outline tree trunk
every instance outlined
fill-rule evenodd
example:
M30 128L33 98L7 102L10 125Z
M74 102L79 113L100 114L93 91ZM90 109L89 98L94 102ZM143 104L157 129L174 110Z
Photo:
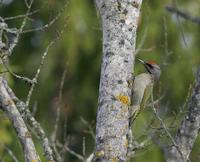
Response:
M103 57L101 69L101 74L99 92L98 111L97 115L96 136L96 151L95 156L97 161L119 161L121 162L126 161L127 157L128 140L129 124L129 113L128 109L130 105L131 90L130 83L131 83L135 56L134 57L136 37L136 32L142 0L96 0L97 6L99 10L102 21L103 37Z

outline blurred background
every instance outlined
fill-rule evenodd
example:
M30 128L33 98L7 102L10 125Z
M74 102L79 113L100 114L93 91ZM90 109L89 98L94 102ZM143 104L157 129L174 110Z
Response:
M94 149L94 139L91 131L95 131L95 125L98 95L98 90L102 52L102 36L100 20L96 11L95 5L93 0L69 0L67 5L58 20L54 24L44 31L38 31L27 33L22 35L18 44L9 60L9 66L16 74L33 78L40 63L41 57L50 41L56 37L66 24L65 31L62 33L61 38L50 50L43 66L39 80L31 99L30 109L35 111L35 118L41 123L50 138L53 131L56 117L56 111L58 104L59 88L63 72L66 70L66 76L63 90L61 106L61 119L59 123L58 139L63 143L67 139L69 148L82 155L83 145L85 139L86 153L87 157ZM160 64L162 68L162 76L154 91L154 99L160 99L157 105L160 115L173 134L175 134L178 126L187 111L188 101L194 81L196 71L200 61L200 47L199 43L200 39L200 26L166 11L166 5L171 5L172 2L168 0L159 1L155 0L147 0L143 2L141 15L138 28L137 45L139 47L138 56L145 60L154 60ZM151 108L147 107L138 118L134 127L135 131L135 137L140 143L146 140L150 137L156 137L148 141L148 146L144 149L136 151L136 155L132 161L137 162L145 162L150 159L153 162L160 162L164 161L163 153L155 139L159 137L161 143L166 144L170 142L163 131L159 129L159 122L155 119ZM19 160L21 162L23 161L23 154L14 130L6 116L0 111L0 157L1 161L9 162L13 161L8 154L7 148L11 149ZM39 11L30 16L25 29L37 28L49 23L63 8L65 1L47 0L40 1L35 0L33 6L32 11L39 9ZM0 17L7 17L25 14L27 9L24 0L0 0ZM26 100L30 85L13 77L7 73L6 76L9 82L9 84L20 99ZM178 9L185 11L190 15L196 17L200 15L200 6L199 2L194 0L186 1L177 1ZM198 137L190 157L192 162L200 161L200 138ZM6 21L10 29L14 27L19 28L23 19L18 18ZM38 151L42 157L42 161L45 161L40 143L33 135ZM65 157L65 161L78 162L77 158L66 152ZM136 74L146 71L137 61L134 70Z

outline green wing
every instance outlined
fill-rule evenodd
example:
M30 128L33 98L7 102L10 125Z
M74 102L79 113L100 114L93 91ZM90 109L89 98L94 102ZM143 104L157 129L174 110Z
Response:
M131 123L137 118L140 113L145 107L147 102L151 95L153 88L153 83L150 83L150 84L146 86L142 100L140 107L134 112L132 118L132 122Z
M153 83L151 83L148 85L147 86L144 93L142 101L140 107L141 111L144 109L147 103L147 102L151 95L153 90Z

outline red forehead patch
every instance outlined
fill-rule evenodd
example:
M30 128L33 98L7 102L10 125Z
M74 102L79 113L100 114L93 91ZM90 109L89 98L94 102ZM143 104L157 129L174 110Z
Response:
M153 65L158 64L156 62L151 60L152 61L148 61L147 63Z

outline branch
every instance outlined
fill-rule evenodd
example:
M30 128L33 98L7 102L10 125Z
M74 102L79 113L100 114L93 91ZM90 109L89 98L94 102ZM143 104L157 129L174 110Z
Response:
M42 143L42 144L44 151L45 155L47 158L49 162L54 162L53 154L52 151L51 147L49 143L49 141L45 133L45 132L41 126L36 120L33 116L29 109L26 107L25 103L18 99L15 95L10 87L8 86L6 81L4 81L4 85L11 99L11 100L16 102L16 105L22 115L22 117L26 119L32 128L34 128L35 131L39 138Z
M69 147L68 146L68 141L64 141L66 142L63 144L62 144L58 141L57 140L56 145L61 148L62 148L60 152L60 156L61 155L66 151L70 154L72 155L81 161L86 162L92 162L93 158L94 158L94 154L92 153L88 156L89 157L85 159L84 156L76 152Z
M12 43L7 51L8 52L4 54L11 55L13 51L13 50L19 41L21 35L25 26L29 15L31 11L31 8L33 4L34 0L31 0L30 3L31 4L27 6L27 11L24 18L19 30L17 33L16 37L13 43Z
M68 3L66 2L64 6L53 19L46 24L38 28L24 30L22 33L23 34L25 34L31 32L40 31L44 31L49 28L54 24L55 24L56 20L57 22L58 20L64 12L66 7L67 7Z
M57 134L58 132L59 124L61 116L61 107L62 101L63 89L66 76L67 69L66 71L65 69L62 75L62 78L60 84L59 90L59 94L56 110L56 118L54 126L54 129L51 136L51 141L53 149L55 153L56 159L58 159L58 161L62 161L60 160L62 159L59 153L58 152L56 145Z
M12 125L15 129L18 137L20 141L23 148L25 159L26 162L38 162L39 160L34 144L32 140L31 133L29 132L23 119L11 97L5 85L5 81L6 82L1 76L0 78L0 103L1 109L5 112L12 123Z
M22 15L18 15L10 17L5 17L3 18L5 22L6 21L16 19L18 19L26 17L26 15L24 14L20 14ZM40 11L39 10L39 9L36 10L29 13L28 12L28 16L30 16Z
M19 162L19 161L16 156L14 152L8 147L6 146L2 143L0 143L0 146L4 146L3 147L9 156L12 158L13 162ZM0 160L0 162L1 162L1 161Z
M176 142L183 155L182 160L181 159L181 155L177 149L176 147L172 146L169 149L166 153L166 161L169 162L185 162L188 160L191 150L192 152L193 145L198 135L198 134L200 127L200 68L199 66L198 71L196 77L196 81L191 98L189 104L189 110L182 123L177 133L175 138L175 142Z
M51 41L48 45L45 51L42 56L41 61L39 65L35 75L33 79L31 80L33 81L29 90L26 101L26 107L27 107L29 106L33 91L38 80L39 75L41 71L41 69L44 64L44 62L51 46L53 46L57 39L56 39L52 41Z
M192 22L193 23L200 25L200 17L193 17L188 14L185 12L179 10L175 7L171 6L166 6L165 9L169 12L174 13L183 18Z
M181 151L179 147L169 131L167 127L159 115L153 103L154 103L153 94L151 94L151 98L153 111L156 117L159 121L161 125L161 129L162 127L166 133L167 136L171 141L173 145L177 150L180 154L182 158L182 156L183 156Z

